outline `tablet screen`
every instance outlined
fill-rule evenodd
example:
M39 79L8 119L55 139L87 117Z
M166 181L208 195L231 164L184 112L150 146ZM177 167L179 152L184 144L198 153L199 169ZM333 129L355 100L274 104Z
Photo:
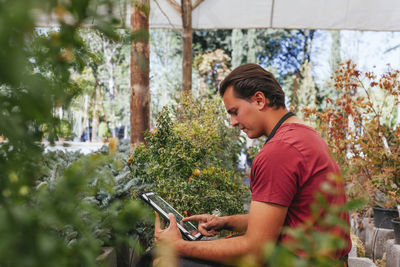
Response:
M166 202L156 194L146 194L146 195L149 199L150 200L162 209L166 214L171 213L175 215L178 224L179 224L185 228L192 236L196 236L199 233L197 229L192 223L188 222L180 222L183 218L183 216L179 213Z

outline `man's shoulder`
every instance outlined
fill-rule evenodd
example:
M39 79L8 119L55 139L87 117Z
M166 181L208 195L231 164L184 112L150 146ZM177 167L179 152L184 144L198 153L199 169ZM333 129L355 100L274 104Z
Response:
M308 140L303 137L310 138L316 138L320 137L316 130L314 129L310 126L306 124L302 123L288 123L281 126L277 133L278 138L274 139L277 141L280 140L284 140L289 143L295 141L301 140L302 141L306 141Z
M259 161L261 160L270 159L275 161L291 159L292 160L297 158L301 160L313 153L318 153L323 148L327 148L325 141L322 138L314 129L307 125L298 123L289 123L287 124L283 124L278 130L275 136L267 143L263 147L258 154L255 160Z
M281 163L288 159L294 160L296 158L301 157L300 151L295 147L293 143L287 140L283 139L277 140L272 140L266 144L262 148L254 160L254 164L258 164L264 162L269 162L272 164L276 163L277 164Z
M288 146L290 146L301 153L303 153L309 150L313 150L318 147L323 148L321 147L326 147L326 143L316 130L309 126L305 124L297 123L289 123L284 125L277 134L276 139L272 140L271 145L274 144L272 149L276 149L276 147L282 146L285 144Z

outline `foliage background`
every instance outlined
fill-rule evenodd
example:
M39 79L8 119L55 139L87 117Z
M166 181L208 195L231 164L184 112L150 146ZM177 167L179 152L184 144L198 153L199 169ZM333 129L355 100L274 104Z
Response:
M215 93L216 84L233 66L250 61L262 64L276 75L290 97L287 101L297 109L315 104L318 112L337 102L340 109L330 121L339 130L346 126L339 118L349 114L348 105L357 103L357 96L353 91L362 87L355 72L345 79L345 102L327 85L320 86L313 83L310 62L310 43L314 37L313 31L268 30L194 31L194 47L198 65L206 67L195 71L195 96L201 98L202 104L190 99L180 102L176 96L180 83L180 37L176 31L153 31L153 44L157 42L157 35L166 35L167 42L155 46L157 51L152 58L164 67L164 72L154 72L152 77L153 91L153 121L160 113L156 131L148 134L146 146L138 146L130 159L130 166L124 163L129 152L117 152L114 144L110 150L87 156L56 153L44 154L40 142L45 135L52 143L57 136L71 137L70 130L79 138L83 130L91 124L93 138L97 135L93 128L101 122L105 122L115 137L118 123L127 126L127 102L122 101L128 94L127 63L127 32L115 30L114 26L120 25L113 15L113 1L102 0L68 1L31 1L0 1L0 75L0 134L8 141L0 143L0 259L1 266L98 266L96 259L102 245L118 246L124 242L134 246L132 235L142 234L146 227L136 226L136 222L143 223L142 209L138 203L129 200L129 196L136 191L147 189L155 190L168 199L184 213L213 212L217 210L222 214L229 214L243 211L242 201L247 195L237 170L237 154L243 147L243 141L235 130L228 128L224 111L216 103L204 101ZM387 108L386 104L398 105L396 97L389 101L378 94L383 112L363 118L365 133L372 131L370 136L355 135L354 166L361 166L371 190L381 191L391 201L398 201L398 130L394 131L396 113ZM54 13L60 28L44 33L34 27L37 13ZM370 88L395 89L398 84L392 72ZM332 34L332 70L340 60L340 44L337 34ZM95 21L94 31L78 30L81 23L89 18ZM163 111L159 109L165 96L170 96L177 105ZM348 149L343 142L337 145L337 158L345 161ZM107 16L97 12L100 5L111 11ZM80 126L67 127L71 121L79 121ZM364 180L352 179L353 185L363 184ZM316 92L317 104L310 96L309 92ZM338 132L342 141L346 139L342 132ZM91 44L87 39L98 40Z

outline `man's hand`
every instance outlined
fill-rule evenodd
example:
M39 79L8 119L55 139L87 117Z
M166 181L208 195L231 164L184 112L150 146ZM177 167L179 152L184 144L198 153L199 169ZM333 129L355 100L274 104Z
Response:
M196 215L188 217L182 219L183 222L188 221L197 221L199 222L198 229L201 234L205 236L215 236L219 231L219 230L223 229L225 223L221 217L219 217L212 215L207 214L204 214L200 215Z
M177 242L181 240L183 240L177 225L176 218L172 213L168 214L170 223L168 227L164 229L161 229L160 223L160 219L158 213L156 213L155 228L155 238L156 242L167 242L171 244L175 244Z

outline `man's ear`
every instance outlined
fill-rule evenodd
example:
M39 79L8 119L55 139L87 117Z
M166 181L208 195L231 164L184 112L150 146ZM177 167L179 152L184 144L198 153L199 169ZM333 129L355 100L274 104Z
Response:
M268 106L269 106L269 99L267 99L263 93L259 91L257 91L252 97L252 99L260 109L261 110Z

